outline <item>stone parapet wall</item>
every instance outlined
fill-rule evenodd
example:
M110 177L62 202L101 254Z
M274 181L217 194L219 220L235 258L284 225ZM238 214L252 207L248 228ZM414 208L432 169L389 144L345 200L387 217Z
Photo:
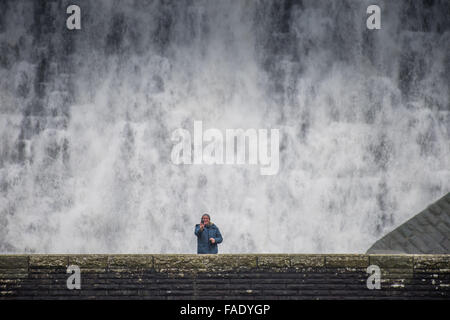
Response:
M180 254L118 255L43 255L34 254L30 255L0 255L0 299L186 299L380 299L450 299L450 255L377 255L355 254L230 254L208 255ZM67 280L73 275L67 272L68 266L77 265L80 271L80 289L68 289ZM375 284L374 275L367 272L367 268L372 265L378 266L380 288L368 289L368 281Z

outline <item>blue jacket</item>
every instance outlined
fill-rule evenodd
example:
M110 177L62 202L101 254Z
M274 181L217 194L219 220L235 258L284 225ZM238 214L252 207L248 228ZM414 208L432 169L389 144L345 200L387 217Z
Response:
M218 254L218 249L217 244L222 243L223 239L219 229L215 224L211 223L209 225L205 225L203 231L200 231L200 224L195 225L195 232L194 232L197 237L197 254ZM215 243L213 244L209 242L210 237L215 239Z

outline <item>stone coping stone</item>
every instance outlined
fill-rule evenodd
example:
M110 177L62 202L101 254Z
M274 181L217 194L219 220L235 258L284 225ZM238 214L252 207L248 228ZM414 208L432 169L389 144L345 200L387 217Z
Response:
M370 254L369 257L369 261L371 265L376 265L381 268L398 269L410 269L412 272L413 268L414 259L413 255L409 255L389 254L390 255L382 254Z
M194 254L163 254L159 255L154 255L154 267L158 272L183 271L222 271L220 272L235 270L246 270L256 268L257 264L256 259L256 255L243 255L223 254L219 255L213 254L204 254L200 255Z
M117 269L154 269L154 256L145 254L121 254L119 255L108 255L108 265L111 270Z
M449 273L450 271L450 255L438 254L440 255L434 254L428 254L426 255L414 255L414 269L444 269L448 270Z
M450 254L432 254L207 254L203 255L193 254L47 254L31 254L20 255L0 254L0 270L30 270L66 268L70 265L76 265L85 270L99 271L116 270L150 270L160 272L182 271L209 272L247 271L254 270L274 270L316 268L334 269L345 268L365 269L370 265L378 265L381 269L413 271L438 270L450 271Z
M110 255L104 254L93 254L85 255L81 254L78 254L74 255L68 255L69 263L69 265L76 265L80 267L81 268L91 270L106 270L108 266L108 256Z
M0 255L0 269L28 269L28 255Z
M32 268L54 268L56 267L67 268L67 267L69 263L69 259L67 255L51 255L39 254L37 255L30 255L29 258L29 267Z
M369 265L369 256L364 254L331 254L329 255L325 255L325 266L332 268L367 268Z

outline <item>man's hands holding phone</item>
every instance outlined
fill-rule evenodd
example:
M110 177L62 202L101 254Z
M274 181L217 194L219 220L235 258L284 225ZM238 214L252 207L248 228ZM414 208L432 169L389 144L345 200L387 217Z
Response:
M202 232L204 229L205 225L202 221L202 223L200 223L200 231ZM215 243L215 239L214 238L210 238L209 241L213 244Z

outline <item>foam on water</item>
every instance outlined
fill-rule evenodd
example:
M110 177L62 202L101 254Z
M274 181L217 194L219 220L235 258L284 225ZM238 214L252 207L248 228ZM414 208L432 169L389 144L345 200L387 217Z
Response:
M378 1L382 10L382 30L366 30L368 1L94 1L78 1L82 15L82 30L70 31L65 28L67 1L1 1L0 11L0 252L79 253L196 253L194 227L203 212L209 212L225 238L220 253L300 252L305 253L364 252L372 243L450 190L450 26L448 1ZM276 176L263 176L256 165L175 165L171 163L171 133L179 127L192 131L194 120L201 120L205 129L280 129L280 169Z

